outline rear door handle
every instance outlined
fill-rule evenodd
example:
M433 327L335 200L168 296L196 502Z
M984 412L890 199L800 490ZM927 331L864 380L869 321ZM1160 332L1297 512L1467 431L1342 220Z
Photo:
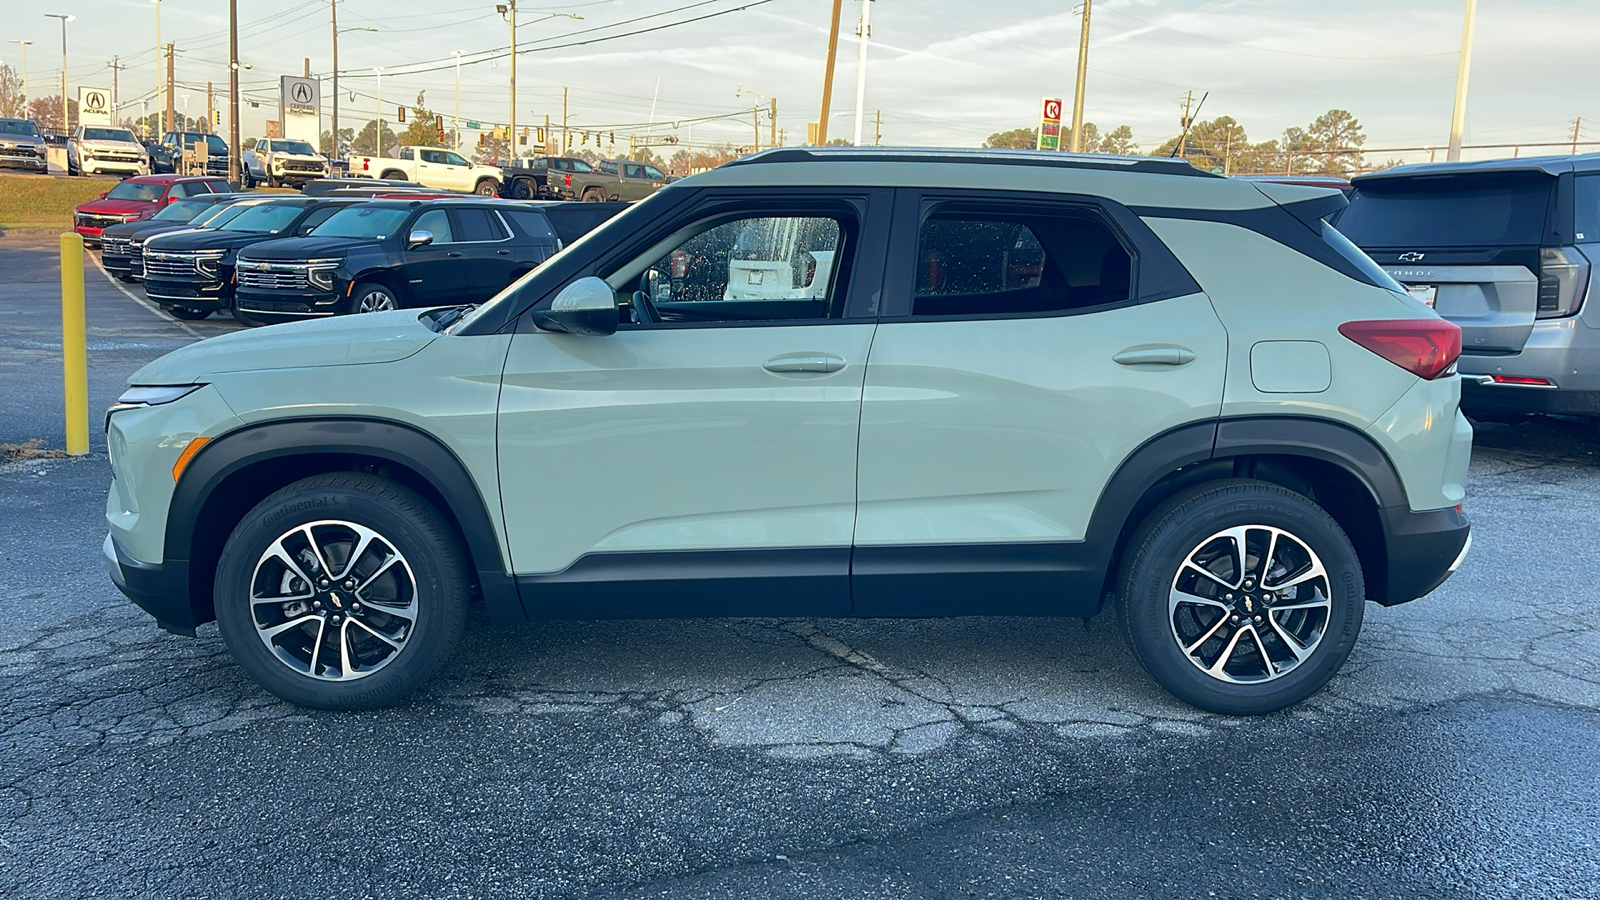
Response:
M503 256L510 255L510 251L505 249L497 250L497 255L501 255Z
M1187 348L1172 346L1131 348L1120 352L1113 357L1114 362L1127 366L1169 366L1174 367L1186 365L1196 359L1196 354Z
M845 367L844 358L826 354L809 354L803 355L776 357L768 360L762 365L766 370L776 373L833 373Z

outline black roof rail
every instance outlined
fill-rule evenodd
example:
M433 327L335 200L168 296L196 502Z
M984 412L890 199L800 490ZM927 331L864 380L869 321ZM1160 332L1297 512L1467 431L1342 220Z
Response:
M1223 176L1197 169L1185 159L1175 158L1073 153L1052 151L966 148L809 147L766 150L729 162L726 166L760 165L803 162L891 162L1029 166L1139 172L1192 177L1219 178Z

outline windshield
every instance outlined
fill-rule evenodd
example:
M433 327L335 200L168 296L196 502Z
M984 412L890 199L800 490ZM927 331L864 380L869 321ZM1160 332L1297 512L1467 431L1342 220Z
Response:
M94 141L107 141L137 143L131 132L125 129L111 128L85 127L83 139Z
M308 142L295 140L274 140L271 145L274 152L281 152L300 155L315 155L315 151Z
M161 198L165 189L165 185L158 183L144 183L124 181L111 189L105 196L109 199L119 199L134 200L144 202L155 202Z
M189 224L212 228L216 228L240 215L248 209L253 208L253 204L217 204L213 208L195 217Z
M363 207L341 209L311 232L320 237L336 237L382 239L396 232L409 216L411 210L403 208Z
M37 137L39 133L37 128L32 121L0 121L0 134L31 136Z
M204 141L207 147L207 155L226 156L228 152L226 143L218 135L201 133L184 133L179 136L181 146L187 148L197 142Z
M1528 245L1540 244L1556 178L1534 174L1496 174L1487 173L1379 181L1359 186L1350 199L1350 205L1337 220L1339 231L1363 248L1431 248Z
M303 211L305 207L295 204L269 203L247 208L238 216L219 226L220 230L236 232L265 233L277 233L289 227Z
M214 204L195 201L178 201L167 206L151 218L155 221L165 221L181 223L186 223L191 221L214 205Z

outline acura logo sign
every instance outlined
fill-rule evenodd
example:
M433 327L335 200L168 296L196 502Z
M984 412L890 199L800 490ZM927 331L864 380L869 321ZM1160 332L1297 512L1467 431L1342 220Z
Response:
M1421 252L1411 251L1399 255L1399 260L1406 262L1418 262L1424 259L1425 254Z
M310 103L312 99L312 92L310 86L304 82L300 82L293 85L292 91L294 100L299 103Z

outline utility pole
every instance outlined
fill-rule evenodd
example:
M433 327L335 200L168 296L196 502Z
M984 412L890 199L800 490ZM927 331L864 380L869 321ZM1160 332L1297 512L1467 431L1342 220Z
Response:
M1075 94L1073 104L1070 146L1070 151L1076 153L1083 150L1083 112L1092 0L1083 0L1083 11L1080 32L1080 43L1078 57Z
M9 42L19 44L21 48L22 58L22 97L24 108L26 110L27 94L27 52L26 48L34 42L30 40L14 39L9 39Z
M69 119L67 103L67 25L75 16L64 14L46 14L47 17L58 18L61 22L62 44L61 93L61 106L60 111L61 133L65 135L69 133Z
M778 146L777 109L777 100L771 97L770 105L769 142L769 148L775 148Z
M881 109L876 111L875 122L874 146L881 146Z
M1577 155L1578 151L1578 147L1581 131L1581 126L1582 120L1580 115L1575 121L1574 126L1572 140L1572 155Z
M376 112L374 146L373 156L382 157L382 133L383 125L381 95L381 83L382 67L375 67L376 81Z
M541 153L545 155L550 155L550 145L552 136L550 116L547 112L544 117L544 139L541 145Z
M561 145L558 152L563 155L567 153L570 147L570 138L568 130L568 88L563 86L562 113L562 117L561 121L562 129L562 134Z
M230 30L229 41L230 63L230 112L228 178L231 185L239 184L240 154L239 100L239 76L237 0L229 0L229 14Z
M455 85L454 110L455 150L459 153L461 149L460 104L460 79L462 50L453 51L455 58Z
M213 88L213 82L208 81L207 86L207 118L205 131L212 132L214 128L215 117L215 110Z
M510 130L508 134L508 159L515 159L517 134L516 129L517 43L516 0L507 0L508 20L510 28Z
M864 120L864 100L866 84L866 69L870 31L870 9L872 0L861 0L862 5L859 26L858 65L856 100L856 110L853 143L856 147L862 144Z
M169 42L166 48L167 69L166 74L165 113L166 122L163 132L183 129L175 129L175 95L174 44Z
M840 28L842 0L833 0L831 22L825 68L825 74L817 133L817 145L826 145L828 141L828 126L838 40Z
M760 152L759 138L760 134L759 122L760 108L758 104L753 107L754 144L752 152Z
M1187 135L1191 126L1190 110L1192 102L1192 89L1186 93L1186 98L1180 138L1177 157L1185 157Z
M1461 46L1458 62L1458 73L1455 97L1451 123L1447 161L1455 162L1460 160L1464 126L1464 119L1467 95L1477 0L1466 0Z
M339 86L337 0L330 0L330 6L332 21L332 81L333 89L331 123L331 135L330 156L336 161L341 155L341 144L339 134L338 118Z
M158 119L164 107L163 96L165 81L162 76L162 53L163 47L160 31L160 0L154 0L155 10L156 64L157 86L155 97ZM166 129L165 123L158 123L157 132L157 141L163 136Z
M120 70L128 68L120 64L120 56L115 54L113 60L107 66L113 71L112 116L114 125L120 125L119 78Z

